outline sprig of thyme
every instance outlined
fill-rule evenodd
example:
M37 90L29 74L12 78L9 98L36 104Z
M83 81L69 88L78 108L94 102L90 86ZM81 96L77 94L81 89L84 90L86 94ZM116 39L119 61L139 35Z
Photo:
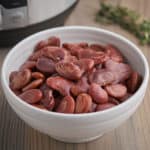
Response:
M96 16L96 21L105 24L115 24L119 25L126 30L133 34L139 39L140 43L145 44L150 44L150 20L141 20L141 18L138 13L125 7L119 6L114 6L109 4L103 3L101 3L101 8L98 12Z

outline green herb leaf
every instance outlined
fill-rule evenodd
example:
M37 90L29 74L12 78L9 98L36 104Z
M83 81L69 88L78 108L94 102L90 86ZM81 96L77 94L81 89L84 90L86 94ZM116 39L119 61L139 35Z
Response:
M125 7L117 6L113 6L109 4L103 3L101 3L101 7L96 16L96 21L105 24L116 24L120 26L131 33L135 35L139 40L141 44L150 44L150 20L146 20L140 21L141 18L140 17L138 13Z

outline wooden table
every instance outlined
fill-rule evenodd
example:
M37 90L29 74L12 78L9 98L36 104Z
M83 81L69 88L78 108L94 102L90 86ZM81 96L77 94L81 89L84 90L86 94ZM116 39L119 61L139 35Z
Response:
M0 92L0 150L101 150L99 149L106 150L146 150L150 149L150 98L149 100L150 92L149 86L143 103L137 111L131 118L118 128L98 139L94 141L88 143L78 144L69 144L60 142L53 139L33 129L27 125L21 120L18 117L12 110L9 106L4 97L1 89ZM94 22L94 17L99 7L99 0L81 0L78 5L74 11L68 19L65 25L85 25L105 28L121 34L137 44L137 40L131 35L118 27L114 26L103 26L98 24ZM150 4L150 0L110 0L114 4L120 4L128 7L138 11L145 16L150 18L150 12L149 14ZM139 45L142 51L145 55L150 63L150 47L143 47ZM0 50L0 66L1 66L4 58L10 48L4 50Z

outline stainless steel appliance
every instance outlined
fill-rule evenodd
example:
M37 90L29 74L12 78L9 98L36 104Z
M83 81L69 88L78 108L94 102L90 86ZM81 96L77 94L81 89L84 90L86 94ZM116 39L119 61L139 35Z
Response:
M77 0L0 0L0 46L8 46L14 44L25 37L40 30L52 27L59 26L64 24L64 22L73 9L76 4L77 4Z

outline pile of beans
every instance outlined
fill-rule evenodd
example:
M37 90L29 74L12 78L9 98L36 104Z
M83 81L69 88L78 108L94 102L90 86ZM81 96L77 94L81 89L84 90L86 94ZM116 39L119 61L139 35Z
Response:
M58 37L53 36L45 40L40 41L35 47L33 52L26 61L20 66L19 70L11 72L9 80L10 80L10 87L14 93L18 96L24 101L30 104L35 107L46 110L51 111L62 113L86 113L105 110L109 108L114 107L127 100L139 87L141 83L142 79L140 75L136 71L132 69L130 65L126 63L124 57L116 47L110 44L104 46L100 44L95 43L91 44L85 42L77 43L62 43Z

